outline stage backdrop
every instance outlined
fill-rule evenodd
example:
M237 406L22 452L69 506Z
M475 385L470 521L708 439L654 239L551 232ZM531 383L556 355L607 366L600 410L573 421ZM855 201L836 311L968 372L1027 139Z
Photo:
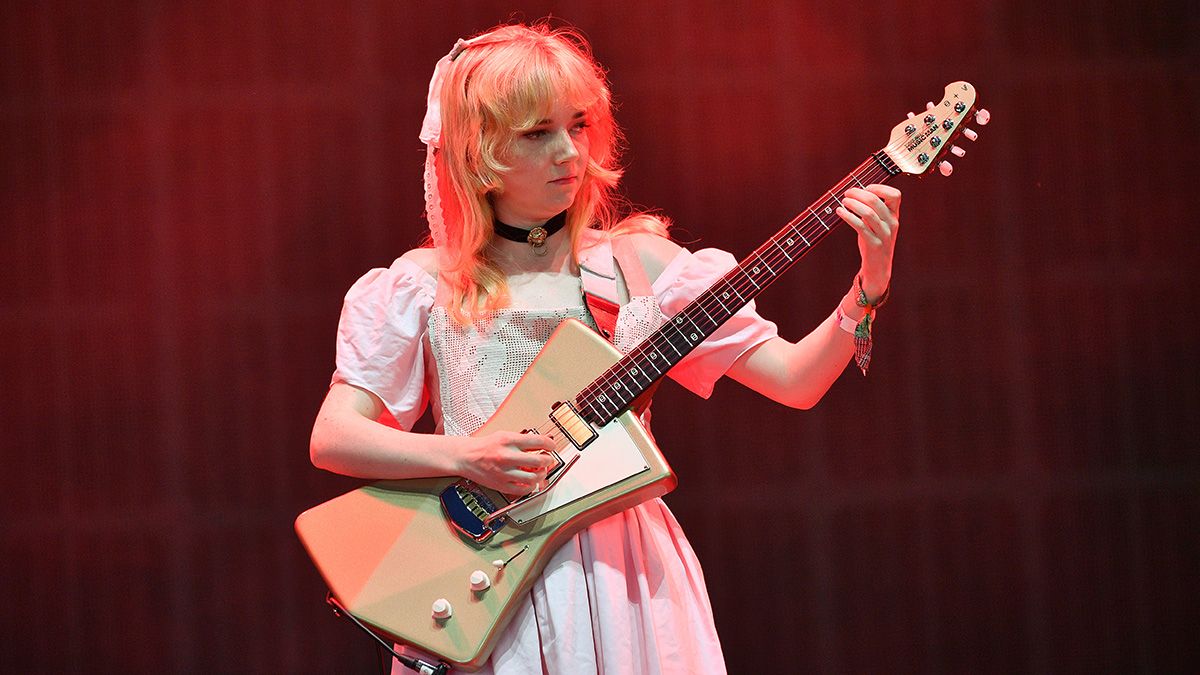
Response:
M894 2L865 3L703 2L251 2L8 2L0 12L0 324L4 460L0 480L0 668L13 672L372 672L373 646L323 606L324 588L290 529L296 513L359 484L310 467L307 436L333 367L334 332L343 293L366 270L386 265L423 238L420 125L430 68L457 39L512 17L560 16L585 31L609 72L629 142L625 187L630 198L673 217L679 241L746 253L886 140L889 129L959 78L972 81L995 119L948 179L906 180L892 301L878 316L876 355L868 378L850 368L814 411L787 410L726 381L707 402L669 383L657 398L654 431L682 480L668 500L701 557L731 672L1184 672L1200 660L1198 374L1195 332L1197 13L1194 3ZM761 298L760 310L794 340L828 317L857 270L855 238L845 228Z

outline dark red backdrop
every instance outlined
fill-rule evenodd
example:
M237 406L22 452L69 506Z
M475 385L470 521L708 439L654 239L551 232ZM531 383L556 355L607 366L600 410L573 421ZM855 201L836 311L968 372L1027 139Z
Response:
M788 411L727 383L706 403L669 384L660 392L655 430L683 483L669 499L703 561L733 672L1180 672L1200 657L1196 534L1200 511L1195 332L1197 13L1193 3L982 2L783 3L760 1L699 3L522 3L523 16L561 15L588 33L611 76L631 145L626 189L634 201L660 207L681 224L679 237L744 253L884 141L890 128L956 78L974 81L995 119L950 180L907 181L893 302L881 315L871 377L849 371L815 411ZM8 2L0 14L0 318L4 455L0 481L0 667L22 672L362 672L371 668L371 646L324 608L322 585L290 531L295 513L356 485L308 466L307 432L332 368L333 334L343 291L366 269L385 265L422 236L418 130L429 71L456 39L507 18L515 3L263 2ZM856 252L848 229L823 246L760 302L792 339L826 317L855 272Z

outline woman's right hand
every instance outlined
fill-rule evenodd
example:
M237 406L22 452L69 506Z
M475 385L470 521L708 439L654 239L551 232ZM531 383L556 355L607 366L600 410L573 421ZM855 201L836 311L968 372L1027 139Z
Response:
M508 494L525 494L531 491L545 478L547 473L558 462L548 453L554 449L553 439L543 435L501 431L478 437L465 437L461 452L458 459L458 474L486 487Z

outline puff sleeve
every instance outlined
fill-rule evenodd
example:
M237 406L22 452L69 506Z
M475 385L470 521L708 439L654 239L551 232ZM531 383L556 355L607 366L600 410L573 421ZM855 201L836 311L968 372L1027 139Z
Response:
M397 259L390 267L373 269L356 281L346 294L337 332L336 351L336 368L331 383L343 382L370 391L380 398L402 429L410 429L423 412L428 399L425 385L424 338L436 291L436 280L416 264L404 259Z
M778 335L776 324L761 317L755 309L755 304L752 300L670 370L667 375L704 399L709 397L717 380L721 378L741 355L752 348ZM736 259L729 253L718 249L708 248L693 253L684 249L677 254L652 284L652 289L663 315L671 318L736 265Z

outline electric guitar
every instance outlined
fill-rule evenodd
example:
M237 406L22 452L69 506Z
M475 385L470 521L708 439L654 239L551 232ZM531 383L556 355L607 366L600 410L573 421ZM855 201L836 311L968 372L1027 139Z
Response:
M886 182L899 174L922 175L935 166L946 176L953 170L944 153L965 154L952 143L960 134L973 141L978 134L964 125L972 117L979 126L988 123L988 111L975 109L976 92L968 82L948 84L943 100L895 126L887 143L625 356L594 332L573 319L562 323L495 413L474 435L484 435L503 430L537 432L555 439L557 464L541 487L527 495L504 495L460 478L384 481L365 486L302 513L296 521L297 532L341 608L380 634L433 655L462 670L477 670L488 658L516 603L531 587L552 554L567 539L590 524L674 489L677 479L631 407L669 369L822 240L840 221L834 213L846 188Z

